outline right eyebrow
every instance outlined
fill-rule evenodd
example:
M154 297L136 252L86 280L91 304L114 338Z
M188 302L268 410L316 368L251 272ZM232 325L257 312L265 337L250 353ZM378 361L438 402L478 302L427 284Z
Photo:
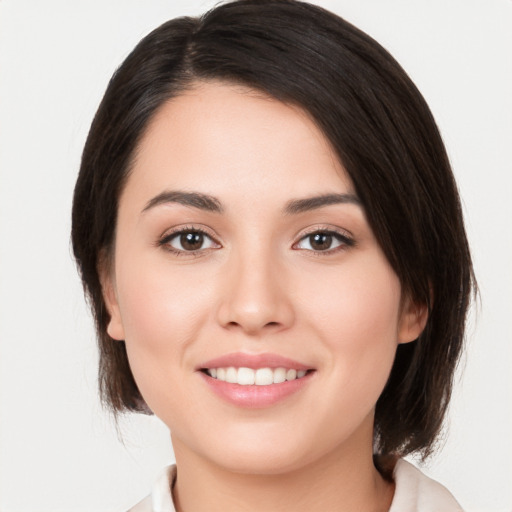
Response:
M150 199L141 213L143 213L159 205L169 203L176 203L215 213L223 213L224 210L220 201L215 197L205 194L197 192L171 191L165 191Z

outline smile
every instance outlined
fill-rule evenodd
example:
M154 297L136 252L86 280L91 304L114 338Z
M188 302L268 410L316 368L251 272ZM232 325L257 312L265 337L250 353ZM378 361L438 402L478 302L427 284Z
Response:
M245 386L255 385L258 386L268 386L274 384L280 384L285 382L303 378L307 372L306 370L289 369L282 367L274 368L266 367L255 369L244 367L235 368L237 367L229 367L210 368L204 371L211 377L220 381Z
M237 407L252 409L271 407L301 394L302 390L308 389L316 379L317 369L307 363L288 358L278 354L269 353L251 354L238 352L223 355L203 362L195 368L198 374L209 389L221 400Z

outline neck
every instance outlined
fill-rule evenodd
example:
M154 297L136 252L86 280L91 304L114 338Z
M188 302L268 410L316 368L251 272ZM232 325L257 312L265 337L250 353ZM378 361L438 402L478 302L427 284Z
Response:
M177 512L187 512L201 510L212 512L248 512L265 510L271 512L291 511L298 512L343 511L364 510L370 512L384 512L389 510L394 492L394 485L384 480L374 466L371 450L363 454L360 450L340 449L330 453L321 459L292 470L276 474L251 474L235 472L221 467L213 462L185 449L173 439L178 471L177 481L174 490L174 499Z

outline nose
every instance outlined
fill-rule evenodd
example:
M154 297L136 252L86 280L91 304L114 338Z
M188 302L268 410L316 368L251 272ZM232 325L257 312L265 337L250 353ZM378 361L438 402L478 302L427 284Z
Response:
M285 272L277 265L276 258L271 255L254 254L244 258L239 256L227 264L228 268L226 273L228 277L223 283L222 299L218 309L218 321L222 327L232 330L238 330L248 335L256 336L271 332L277 332L288 328L293 324L295 317L292 299L286 280Z

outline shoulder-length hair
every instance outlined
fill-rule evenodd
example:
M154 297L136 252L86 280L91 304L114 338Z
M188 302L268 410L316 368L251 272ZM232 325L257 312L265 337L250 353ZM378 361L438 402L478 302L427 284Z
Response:
M351 179L380 246L400 280L404 294L429 308L427 327L415 342L399 346L389 380L376 405L374 445L377 454L402 456L415 451L427 457L440 433L451 392L454 371L461 353L467 309L475 283L457 189L441 137L431 113L421 94L394 58L374 40L343 19L319 7L292 0L241 0L218 6L199 18L183 17L166 22L143 39L113 75L95 117L86 142L74 195L72 218L72 244L85 289L95 317L100 351L99 377L102 399L115 411L147 411L130 369L124 343L112 340L105 331L110 318L103 298L98 269L102 259L111 253L115 235L118 204L138 143L155 112L166 102L200 81L218 80L247 85L285 103L297 105L309 114L330 142Z

